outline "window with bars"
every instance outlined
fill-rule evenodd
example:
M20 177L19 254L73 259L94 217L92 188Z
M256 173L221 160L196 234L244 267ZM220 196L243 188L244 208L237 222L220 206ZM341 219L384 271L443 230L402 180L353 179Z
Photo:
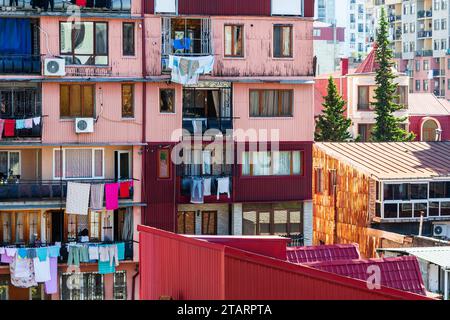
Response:
M37 88L28 87L20 88L21 87L13 88L0 88L0 115L2 119L9 118L20 118L40 116L41 114L41 109L39 93Z
M104 300L104 282L103 275L96 273L79 273L77 274L67 273L62 274L60 279L61 293L61 300Z
M118 271L114 274L113 293L114 300L127 300L127 278L126 271Z

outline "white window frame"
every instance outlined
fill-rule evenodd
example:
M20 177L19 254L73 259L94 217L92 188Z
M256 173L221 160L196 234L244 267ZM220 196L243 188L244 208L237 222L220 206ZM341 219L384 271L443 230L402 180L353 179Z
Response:
M117 170L116 174L118 178L119 181L120 179L120 155L123 154L128 154L129 164L129 173L128 173L130 178L133 177L132 162L132 152L129 150L114 150L117 151Z
M92 180L105 179L105 148L82 148L73 147L69 148L53 148L52 175L54 180ZM91 150L92 156L92 174L90 178L66 178L66 167L65 162L66 154L66 150L72 150L74 149L86 149ZM102 176L95 176L95 150L102 150ZM55 159L57 151L62 151L62 170L61 168L62 177L56 177L56 163Z
M22 161L21 150L0 150L0 152L7 152L7 170L9 174L10 166L10 153L18 153L19 155L19 173L18 175L22 176Z

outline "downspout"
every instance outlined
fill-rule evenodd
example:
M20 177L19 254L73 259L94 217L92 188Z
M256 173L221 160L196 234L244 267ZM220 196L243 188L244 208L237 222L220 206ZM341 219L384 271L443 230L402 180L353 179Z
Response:
M146 94L146 70L147 66L146 61L146 44L145 37L146 33L145 14L145 0L141 0L141 20L142 25L141 34L142 50L141 54L142 66L143 89L142 98L143 99L142 106L142 143L144 144L142 147L142 156L141 193L141 202L145 203L146 206L142 207L141 214L141 224L146 225L147 200L146 191L146 165L147 151L148 149L146 143L146 111L147 107Z
M131 300L135 300L135 295L136 281L137 277L139 274L139 268L137 268L136 273L133 275L132 280L132 293Z

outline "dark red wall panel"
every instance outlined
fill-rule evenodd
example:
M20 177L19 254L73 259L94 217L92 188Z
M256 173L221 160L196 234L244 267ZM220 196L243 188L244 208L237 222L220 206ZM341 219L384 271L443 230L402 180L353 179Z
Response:
M304 0L304 16L307 17L314 17L314 8L315 0Z
M154 0L144 0L144 13L149 14L153 14L154 12Z
M178 0L178 15L232 15L265 16L270 16L271 12L271 0Z
M143 224L165 230L175 232L176 221L175 200L175 169L173 164L171 170L171 179L158 179L157 174L157 151L160 147L161 144L149 144L146 160L146 169L145 178L147 197L147 206L145 210ZM164 146L168 145L166 142Z
M241 165L238 165L235 174L233 188L234 202L266 202L287 201L312 200L312 142L306 142L304 143L280 143L280 150L301 150L303 153L303 175L299 176L276 176L250 177L241 175L242 169Z

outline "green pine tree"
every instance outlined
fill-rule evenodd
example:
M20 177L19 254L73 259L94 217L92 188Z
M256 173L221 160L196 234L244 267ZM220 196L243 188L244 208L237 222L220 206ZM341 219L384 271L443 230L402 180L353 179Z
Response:
M372 141L377 142L385 142L410 141L414 139L415 135L401 128L400 124L407 119L404 117L395 117L394 112L403 108L396 102L400 98L397 94L398 85L393 81L396 77L393 70L394 65L393 58L393 54L388 37L388 24L384 8L382 8L379 26L377 30L375 60L378 65L376 76L375 102L373 104L376 115L376 122L372 134Z
M346 118L345 113L345 102L339 94L335 82L331 76L328 81L327 96L324 95L323 112L318 118L316 124L315 140L323 142L344 142L352 140L349 132L349 128L352 124L351 120Z

